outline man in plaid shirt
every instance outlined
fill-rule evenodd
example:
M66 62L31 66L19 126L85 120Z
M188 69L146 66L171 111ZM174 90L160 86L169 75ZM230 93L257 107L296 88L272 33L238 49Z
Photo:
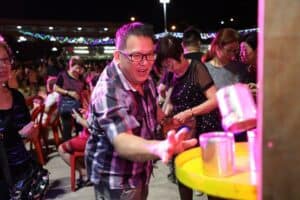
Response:
M94 186L96 199L115 199L138 200L146 199L148 194L148 186L150 175L152 171L152 160L159 159L166 163L174 155L196 145L197 140L183 140L189 131L186 129L181 129L177 135L175 131L170 131L166 139L160 141L154 139L157 121L156 90L154 83L149 75L156 56L154 52L154 40L152 27L138 22L128 24L124 25L116 32L116 50L114 54L114 59L105 69L102 73L92 94L90 105L91 110L88 121L91 134L86 146L86 161L88 174Z

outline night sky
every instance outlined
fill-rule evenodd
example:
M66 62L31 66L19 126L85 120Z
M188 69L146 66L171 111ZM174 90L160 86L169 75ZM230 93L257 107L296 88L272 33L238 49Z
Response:
M81 21L94 22L128 22L131 16L135 16L137 20L153 24L157 32L164 30L163 7L158 0L126 0L120 1L112 0L106 1L100 0L96 1L88 0L81 1L75 0L71 1L65 0L9 0L1 3L1 7L0 18L16 19L51 20ZM241 29L257 27L257 0L209 0L205 1L193 0L172 0L167 6L167 20L169 26L175 24L179 31L190 25L194 25L204 32L213 31L223 27L231 27ZM233 22L229 22L231 17L235 19ZM220 24L220 20L224 20L224 25Z

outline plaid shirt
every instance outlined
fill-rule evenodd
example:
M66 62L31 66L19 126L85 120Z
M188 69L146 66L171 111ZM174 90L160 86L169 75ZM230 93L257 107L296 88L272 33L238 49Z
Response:
M91 101L91 111L88 120L91 134L87 142L86 149L86 156L87 170L91 181L95 184L103 183L108 184L111 189L117 189L134 188L140 184L148 184L152 168L152 161L142 162L136 162L125 159L119 156L112 144L115 137L122 132L127 132L131 130L133 134L149 140L154 139L156 124L157 126L156 115L156 92L154 83L150 78L143 84L144 96L140 95L128 82L118 67L112 62L102 73L92 94Z

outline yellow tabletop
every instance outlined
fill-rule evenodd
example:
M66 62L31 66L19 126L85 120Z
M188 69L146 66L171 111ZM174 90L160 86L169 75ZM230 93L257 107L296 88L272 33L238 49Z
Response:
M179 180L184 184L193 189L201 191L208 194L220 197L232 199L256 199L256 172L250 172L248 154L248 147L247 143L236 143L235 148L235 171L234 175L226 177L211 177L203 175L202 164L201 152L201 148L199 147L188 150L180 154L176 158L175 163L176 175Z

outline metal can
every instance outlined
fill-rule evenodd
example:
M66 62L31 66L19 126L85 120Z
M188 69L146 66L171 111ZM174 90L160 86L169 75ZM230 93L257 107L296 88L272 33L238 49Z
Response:
M235 165L234 156L235 148L234 137L232 133L220 132L210 132L208 133L204 133L199 136L199 143L200 143L203 162L203 174L208 176L219 177L231 176L234 172L234 163Z

